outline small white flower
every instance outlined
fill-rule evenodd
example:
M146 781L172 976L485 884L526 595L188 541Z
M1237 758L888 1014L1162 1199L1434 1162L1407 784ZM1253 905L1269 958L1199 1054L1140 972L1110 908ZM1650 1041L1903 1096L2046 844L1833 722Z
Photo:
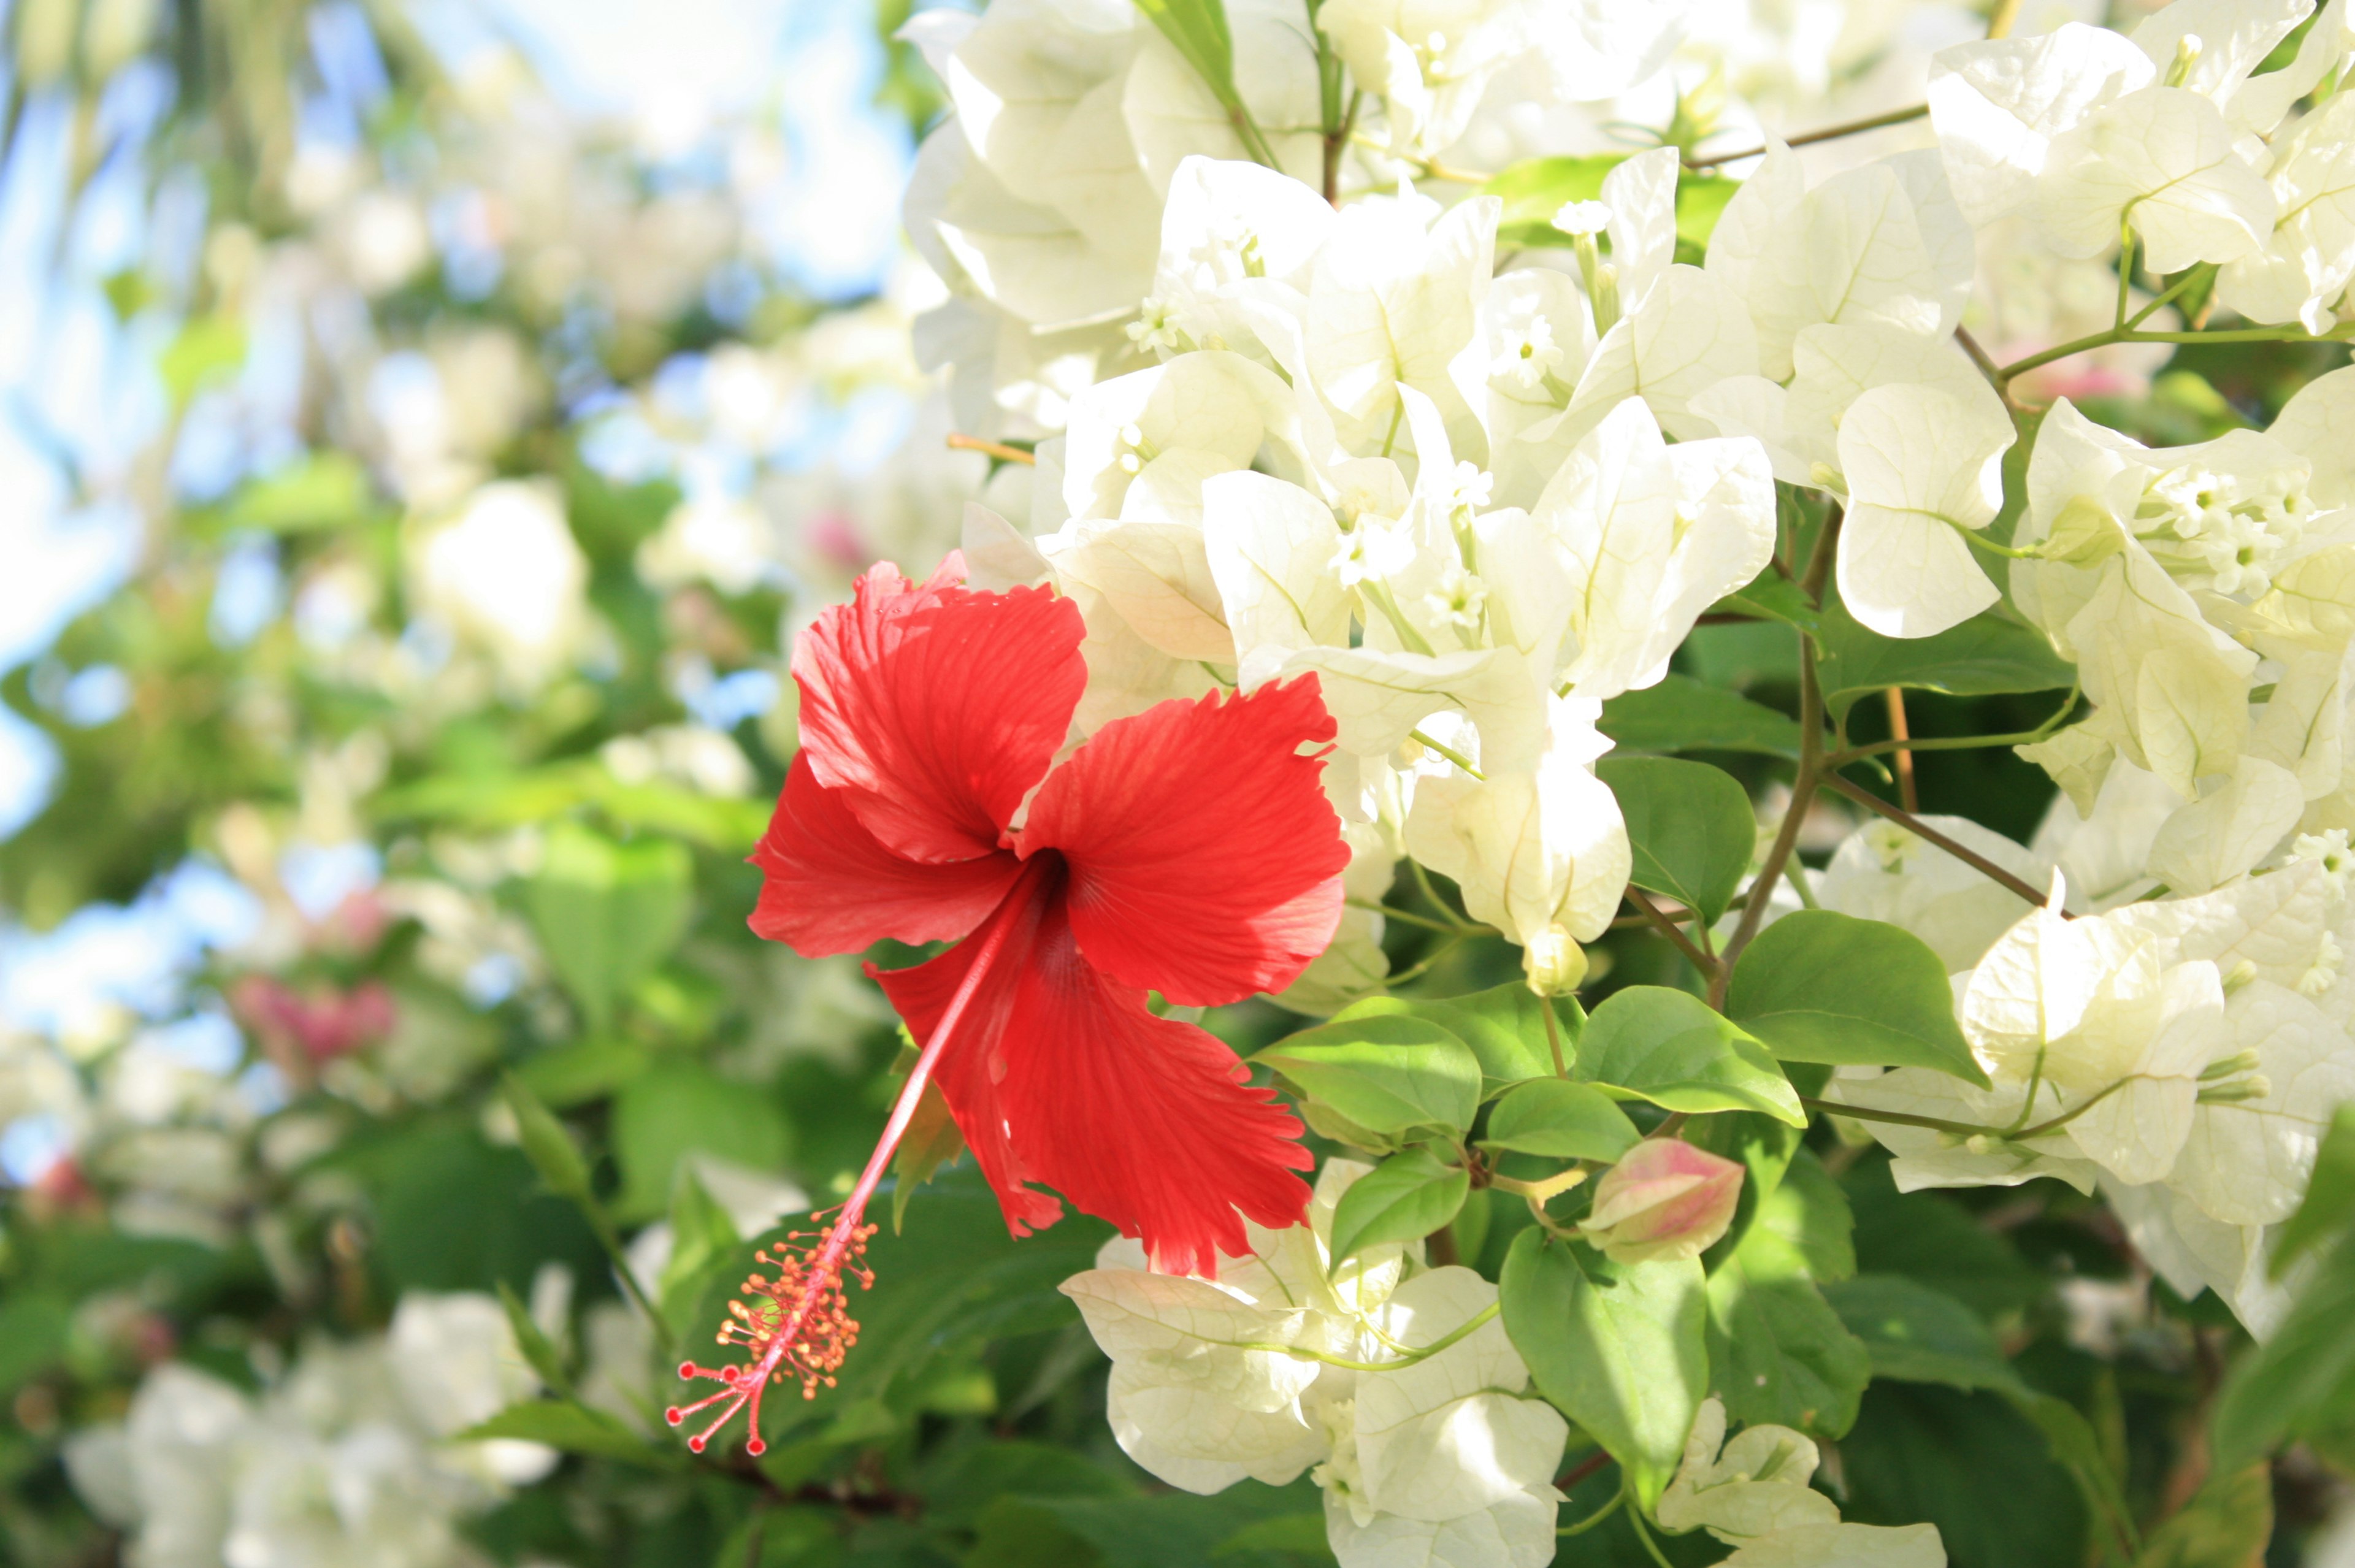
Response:
M1582 200L1565 203L1554 215L1550 222L1554 228L1574 238L1582 238L1603 233L1607 228L1613 216L1611 208L1601 201Z

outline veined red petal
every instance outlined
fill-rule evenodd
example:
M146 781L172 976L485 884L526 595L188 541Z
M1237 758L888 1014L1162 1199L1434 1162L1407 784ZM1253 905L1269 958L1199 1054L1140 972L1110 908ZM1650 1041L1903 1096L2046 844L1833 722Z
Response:
M998 849L1001 832L1063 741L1087 677L1080 645L1085 632L1078 607L1041 587L1001 594L969 592L939 575L919 587L884 562L858 581L853 603L828 609L799 638L792 667L802 689L802 747L818 784L844 793L844 804L886 848L906 859L931 863L973 859Z
M1018 1237L1060 1216L1052 1199L1023 1184L1039 1181L1143 1243L1159 1269L1214 1276L1220 1253L1239 1256L1248 1249L1243 1217L1274 1228L1298 1223L1310 1192L1297 1175L1314 1163L1298 1140L1301 1124L1265 1090L1247 1087L1245 1070L1223 1043L1195 1026L1152 1016L1141 991L1123 986L1086 962L1059 898L1046 892L1018 942L1009 940L958 1028L972 1032L943 1055L937 1082ZM968 944L914 969L875 974L917 1037L925 1039L966 972Z
M1242 696L1164 702L1143 714L1107 724L1050 774L1033 800L1021 839L1025 854L1059 848L1071 862L1070 912L1079 945L1088 959L1127 986L1156 990L1182 1005L1216 1005L1286 985L1329 944L1342 910L1339 875L1349 860L1337 819L1321 787L1319 758L1299 753L1303 743L1329 741L1336 732L1313 675Z
M1020 861L1005 849L961 861L925 865L894 855L864 828L840 793L818 784L805 753L794 757L768 829L750 859L764 872L762 894L749 924L762 937L785 943L807 957L858 952L886 937L911 944L960 938L974 930L1001 901L1020 872Z

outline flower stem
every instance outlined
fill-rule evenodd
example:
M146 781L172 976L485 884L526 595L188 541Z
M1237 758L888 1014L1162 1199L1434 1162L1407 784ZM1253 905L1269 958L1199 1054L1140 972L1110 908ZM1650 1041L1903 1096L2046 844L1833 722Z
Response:
M1843 767L1889 751L1920 752L1971 749L2034 744L2049 738L2074 710L2081 692L2073 687L2061 709L2036 730L1996 735L1897 739L1849 747L1829 754L1824 761L1828 769Z
M726 1402L719 1416L689 1443L697 1451L741 1409L750 1406L747 1450L756 1456L766 1448L759 1428L760 1394L799 1341L813 1310L832 1298L828 1285L839 1276L863 1238L863 1214L918 1108L934 1069L956 1036L957 1028L1013 933L1028 920L1048 861L1042 859L1028 862L975 942L973 960L908 1074L882 1135L819 1249L810 1257L805 1277L809 1283L766 1340L761 1355L750 1367L712 1371L682 1370L681 1375L714 1376L726 1384L721 1393L671 1413L671 1424L713 1403Z
M1577 1536L1595 1528L1604 1522L1624 1505L1626 1496L1625 1485L1597 1511L1577 1524L1558 1528L1556 1532L1558 1539Z
M1733 966L1764 923L1772 889L1796 853L1799 833L1818 784L1825 776L1823 699L1817 669L1815 639L1799 630L1800 712L1801 749L1789 806L1752 886L1753 895L1744 905L1742 918L1720 956L1707 994L1709 1005L1721 1012ZM1831 568L1843 514L1836 508L1828 513L1816 539L1799 586L1810 603L1819 605Z
M1921 119L1929 113L1929 105L1923 103L1791 136L1784 144L1793 148L1823 142ZM1685 158L1682 163L1687 169L1701 170L1764 155L1768 148L1762 145L1738 151Z
M1349 1360L1304 1347L1268 1342L1227 1342L1237 1349L1284 1355L1353 1371L1374 1372L1389 1371L1427 1359L1462 1341L1500 1315L1500 1302L1493 1301L1458 1327L1425 1346L1401 1350L1397 1358L1381 1363Z
M1018 447L954 432L946 437L946 445L952 449L979 452L998 461L1027 465L1036 465L1036 453Z
M2046 902L2046 895L2027 882L1952 838L1926 826L1914 815L1882 800L1837 774L1827 773L1817 781L1817 784L1864 805L1978 870L2037 907Z
M1718 969L1717 962L1689 938L1678 923L1668 918L1639 888L1631 882L1625 890L1625 896L1657 931L1675 945L1704 977L1713 976Z

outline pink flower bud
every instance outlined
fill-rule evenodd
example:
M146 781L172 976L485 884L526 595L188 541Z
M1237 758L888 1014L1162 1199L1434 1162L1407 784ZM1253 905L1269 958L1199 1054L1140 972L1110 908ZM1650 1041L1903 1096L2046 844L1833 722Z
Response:
M1650 1138L1639 1144L1598 1182L1592 1207L1582 1229L1586 1238L1614 1262L1625 1264L1696 1257L1723 1236L1734 1214L1745 1168L1675 1138Z

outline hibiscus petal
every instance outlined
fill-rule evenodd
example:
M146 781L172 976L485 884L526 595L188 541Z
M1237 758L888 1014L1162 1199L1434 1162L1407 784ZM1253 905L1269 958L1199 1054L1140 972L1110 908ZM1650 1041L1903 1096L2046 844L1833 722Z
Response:
M1214 1005L1286 986L1329 944L1339 917L1348 850L1321 784L1321 760L1299 753L1302 743L1332 740L1336 731L1312 677L1232 698L1166 702L1141 715L1108 724L1050 775L1034 800L1022 838L1025 855L1060 848L1071 863L1070 919L1088 960L1127 986L1157 990L1180 1005Z
M972 859L993 852L1024 795L1038 782L1063 741L1087 677L1079 645L1085 633L1077 606L1043 588L980 594L955 585L947 569L919 587L885 562L860 579L853 603L828 610L800 635L792 667L803 693L800 719L803 750L818 784L844 793L846 805L887 850L925 863Z
M1142 992L1120 985L1090 965L1076 945L1059 891L1045 890L999 950L937 1069L937 1082L1018 1237L1060 1217L1054 1199L1023 1184L1033 1180L1053 1186L1075 1205L1141 1240L1158 1270L1214 1277L1220 1252L1238 1257L1249 1251L1244 1218L1273 1229L1301 1223L1310 1191L1295 1173L1314 1164L1297 1140L1301 1124L1265 1090L1245 1087L1246 1071L1222 1042L1196 1027L1151 1015ZM982 944L969 942L914 969L872 973L918 1039L928 1039Z
M975 929L1002 900L1020 871L1020 861L1002 849L970 860L928 865L903 859L885 848L862 826L841 792L819 784L805 752L794 757L770 827L750 859L764 872L762 894L749 923L755 933L812 957L858 952L888 936L911 944L962 937Z

